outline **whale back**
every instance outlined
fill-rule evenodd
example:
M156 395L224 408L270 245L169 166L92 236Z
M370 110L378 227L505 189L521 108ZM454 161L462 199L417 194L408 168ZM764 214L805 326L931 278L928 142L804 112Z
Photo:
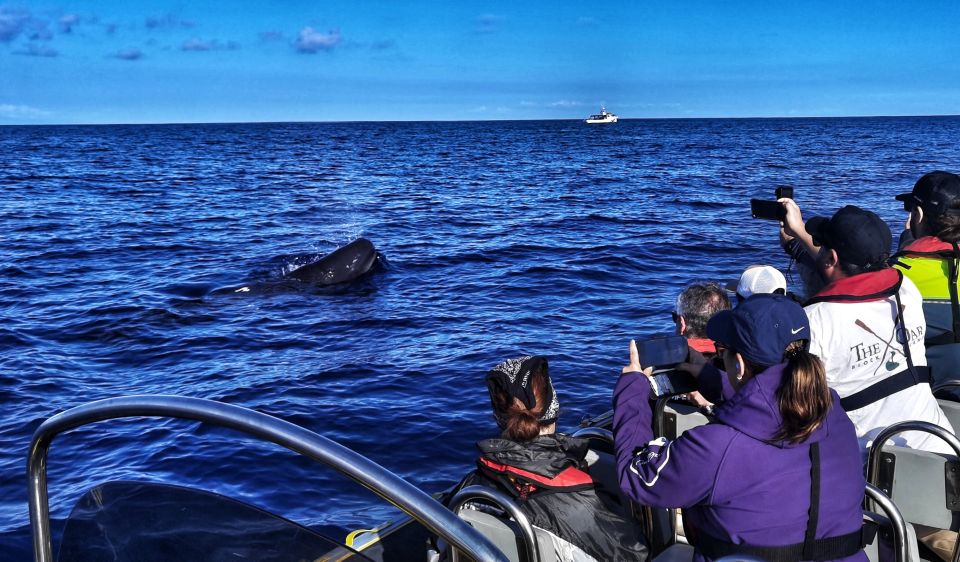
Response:
M365 238L359 238L325 256L316 262L302 266L290 273L288 277L307 283L326 285L331 285L349 282L369 272L376 262L377 252L372 242Z

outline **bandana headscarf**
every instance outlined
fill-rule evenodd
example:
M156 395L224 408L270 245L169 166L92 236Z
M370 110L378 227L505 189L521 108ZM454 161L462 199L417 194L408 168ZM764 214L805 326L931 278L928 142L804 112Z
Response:
M513 398L519 399L528 409L536 407L536 398L531 384L531 375L542 367L546 372L547 358L542 356L525 356L506 360L489 371L486 381L491 394L494 389L499 388ZM545 425L557 420L559 413L559 403L550 376L546 375L549 406L545 408L538 422ZM500 427L504 427L506 421L501 419L494 404L494 414Z

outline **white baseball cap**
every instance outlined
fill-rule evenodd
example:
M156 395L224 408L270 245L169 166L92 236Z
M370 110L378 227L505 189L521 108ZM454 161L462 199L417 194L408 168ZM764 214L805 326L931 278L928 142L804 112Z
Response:
M734 292L742 298L748 298L754 294L779 292L785 295L786 291L786 280L783 274L774 267L765 265L752 265L743 272L738 282L728 284L726 288Z

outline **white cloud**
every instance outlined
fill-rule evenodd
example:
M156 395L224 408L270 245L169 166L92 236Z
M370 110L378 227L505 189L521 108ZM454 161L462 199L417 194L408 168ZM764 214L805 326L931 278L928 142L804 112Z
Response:
M304 53L314 54L321 50L326 51L330 51L341 42L341 33L337 30L333 30L327 33L318 32L311 27L305 27L300 32L295 44L297 51Z
M567 100L558 100L560 101L553 102L549 104L548 103L549 107L553 107L568 108L584 106L582 102Z
M21 49L13 51L13 54L42 57L57 57L60 53L55 49L46 45L45 45L32 42L27 44L25 49Z
M226 50L234 50L239 48L239 44L234 41L223 43L217 40L205 40L198 38L193 38L184 42L181 48L184 51L203 51Z
M503 17L493 14L485 14L476 18L476 32L482 34L487 34L494 33L500 30L501 25L503 21Z
M0 7L0 42L9 42L18 37L25 29L31 19L30 13L23 10L19 10L7 7Z
M141 59L144 55L139 49L135 48L127 48L119 51L112 56L122 60L135 61Z
M4 104L0 104L0 118L28 119L49 116L50 112L29 106L25 105Z
M72 32L74 27L80 23L81 19L79 15L75 14L66 14L59 19L59 23L60 31L68 34Z

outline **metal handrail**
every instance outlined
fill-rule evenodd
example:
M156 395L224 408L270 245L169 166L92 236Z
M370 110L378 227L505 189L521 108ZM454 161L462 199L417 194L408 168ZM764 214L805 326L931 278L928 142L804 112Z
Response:
M907 524L899 510L891 499L881 490L873 484L866 483L865 493L875 504L880 506L886 516L890 520L894 538L894 550L896 562L907 562L907 539L908 535Z
M326 465L363 486L400 509L451 544L465 551L474 559L507 562L507 557L480 533L426 493L376 463L340 444L297 425L266 414L238 406L198 398L147 395L106 399L73 408L47 419L34 432L28 457L29 503L35 562L53 562L52 555L46 465L48 448L56 435L81 426L105 420L132 417L165 417L191 420L218 425L240 431L259 439L272 442Z
M614 439L612 431L604 428L596 427L584 427L575 431L572 435L574 437L586 439L595 439L614 446Z
M956 456L960 459L960 440L951 432L937 425L927 422L912 420L893 423L881 431L873 441L868 455L868 483L875 486L879 480L880 464L880 457L884 444L891 438L900 433L908 431L919 431L935 435L944 441L953 449ZM954 548L951 560L955 562L960 562L960 541L958 541Z
M519 526L527 562L540 562L540 557L538 545L534 529L527 516L516 504L511 498L502 492L495 489L480 485L472 485L463 488L455 494L450 503L450 508L453 513L458 514L463 510L467 502L478 500L486 501L501 509L513 518ZM458 562L459 558L454 548L452 562Z

